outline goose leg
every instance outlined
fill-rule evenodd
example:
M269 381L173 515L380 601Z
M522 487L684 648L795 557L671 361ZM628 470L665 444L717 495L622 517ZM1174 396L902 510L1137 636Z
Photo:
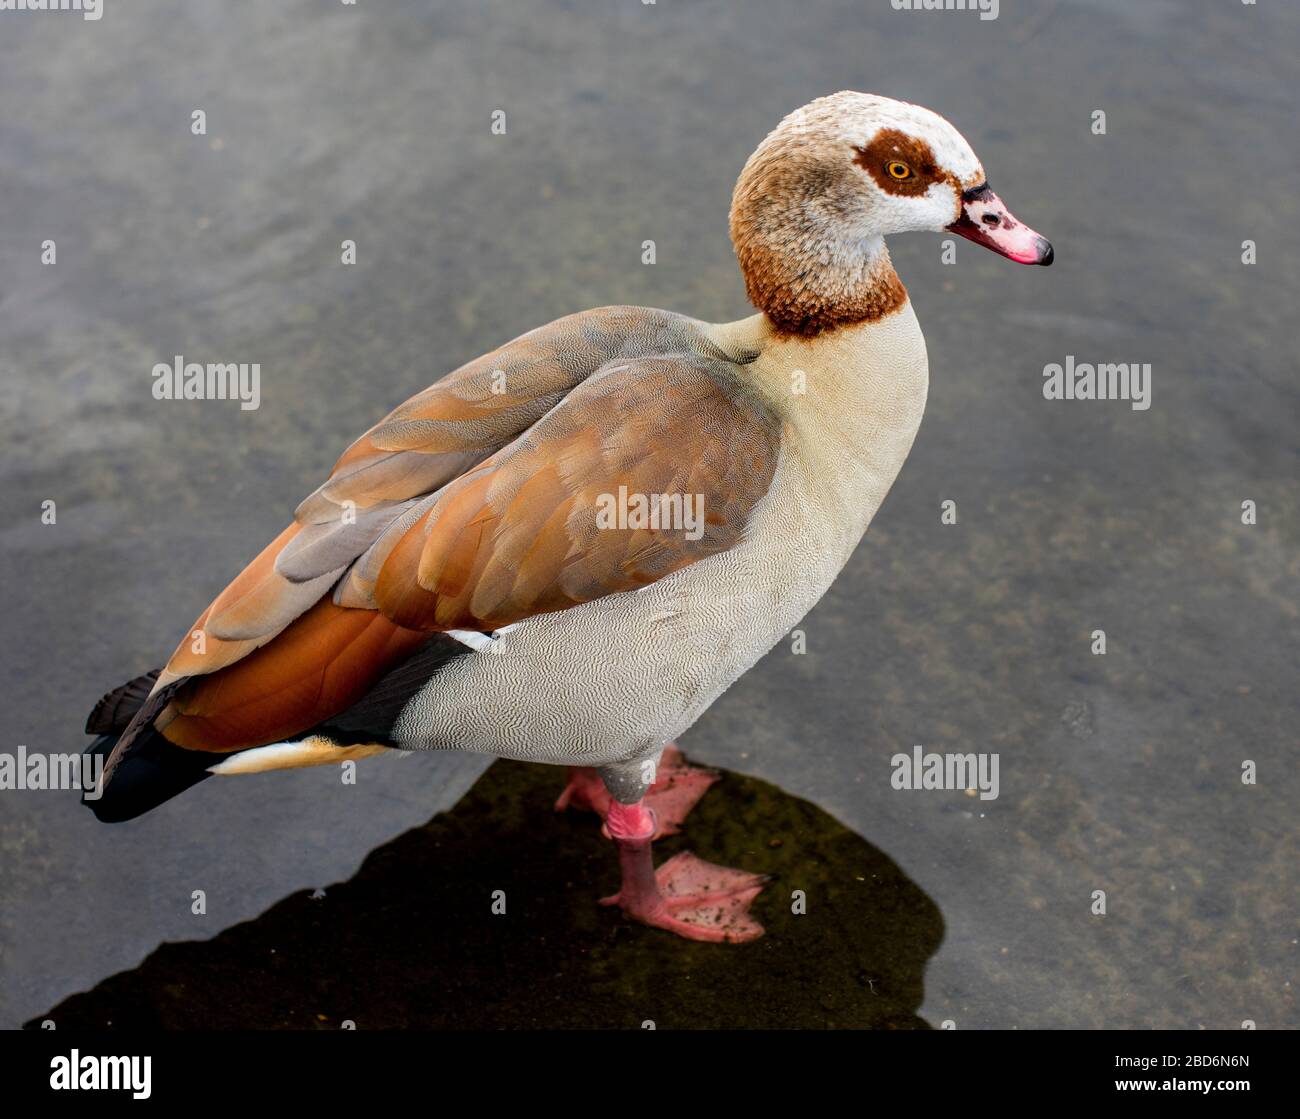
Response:
M645 792L646 807L652 809L659 829L653 838L678 834L685 819L711 785L719 779L716 771L687 764L676 744L670 743L665 748L656 767L654 781ZM612 799L599 770L588 767L569 767L568 782L555 805L557 812L572 808L596 812L604 819L608 814Z
M622 881L619 893L601 900L604 905L619 905L626 915L646 925L669 930L684 938L713 942L744 942L763 936L763 926L748 912L751 904L764 885L766 877L710 864L685 851L675 855L656 870L651 853L653 840L658 832L654 810L647 806L644 784L639 789L624 767L611 767L599 771L611 794L604 829L615 843L619 857Z

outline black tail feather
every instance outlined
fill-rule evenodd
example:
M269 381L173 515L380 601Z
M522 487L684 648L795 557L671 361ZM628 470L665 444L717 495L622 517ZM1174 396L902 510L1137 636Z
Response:
M82 801L101 822L122 822L142 815L208 777L207 767L220 761L225 755L185 749L177 746L150 727L142 730L111 776L102 786L83 792ZM85 754L99 755L106 761L121 734L102 735L86 749Z
M161 670L156 669L126 683L104 695L98 702L88 718L85 729L87 734L108 735L124 731L137 711L143 706L156 682Z

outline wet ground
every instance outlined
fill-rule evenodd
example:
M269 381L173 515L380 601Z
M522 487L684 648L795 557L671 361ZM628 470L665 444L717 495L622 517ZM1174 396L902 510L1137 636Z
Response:
M815 807L762 782L729 775L691 816L689 832L656 845L662 858L687 849L705 859L771 876L752 911L766 927L763 939L729 948L683 941L624 920L619 910L592 903L619 887L616 861L590 815L545 812L555 793L554 772L504 760L495 764L451 812L376 849L350 881L322 891L300 891L257 918L207 941L163 945L140 966L48 1011L62 1029L339 1028L347 1021L359 1028L638 1028L651 1021L656 1028L926 1028L918 1016L925 964L943 937L939 910L889 857Z
M748 313L725 227L731 185L749 150L785 112L824 92L855 87L926 103L968 136L1004 201L1056 245L1053 269L1022 269L963 242L945 267L937 235L894 237L890 246L926 334L933 378L925 423L897 485L841 579L805 622L806 653L781 646L720 700L682 742L691 757L728 769L675 842L810 890L806 917L765 893L770 939L740 948L681 945L593 905L612 886L613 860L590 819L551 816L559 772L500 765L464 796L486 763L474 757L365 762L353 787L328 770L206 783L134 824L101 826L68 793L0 791L0 1024L328 1025L819 1025L1150 1028L1297 1026L1297 464L1294 306L1300 278L1293 119L1300 12L1282 6L1002 2L999 15L894 12L888 3L469 3L190 5L108 1L101 22L48 13L0 13L0 501L4 752L80 750L83 716L104 689L157 665L216 590L276 532L350 439L392 405L466 359L555 316L609 302L645 303L722 321ZM174 357L261 363L262 407L154 401L150 370ZM891 788L890 757L913 748L999 754L999 798ZM1151 362L1152 405L1043 400L1041 369L1065 360ZM481 899L499 887L521 904L495 919ZM341 240L357 241L357 264L339 264Z

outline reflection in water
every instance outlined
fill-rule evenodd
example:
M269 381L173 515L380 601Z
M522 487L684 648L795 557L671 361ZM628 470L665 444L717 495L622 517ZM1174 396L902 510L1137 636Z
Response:
M915 1014L923 998L923 969L943 937L938 908L888 857L812 805L759 781L727 773L690 815L683 834L656 843L658 860L686 848L713 862L766 872L774 877L753 907L768 935L749 945L702 945L626 922L618 911L595 903L617 887L617 860L594 815L551 812L560 770L499 760L453 810L373 851L353 878L318 895L303 890L210 941L162 944L138 969L113 976L45 1013L60 1029L337 1028L347 1019L361 1028L637 1028L649 1019L659 1028L768 1027L927 1028ZM806 914L792 913L794 890L806 894ZM505 915L493 915L494 892L505 891Z

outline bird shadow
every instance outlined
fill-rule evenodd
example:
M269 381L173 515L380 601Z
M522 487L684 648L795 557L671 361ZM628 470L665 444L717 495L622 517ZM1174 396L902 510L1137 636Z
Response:
M943 939L943 920L935 903L885 854L811 804L757 779L727 772L690 815L683 834L656 843L657 861L688 848L707 860L773 876L753 907L767 935L743 946L694 943L630 922L595 900L617 888L617 862L593 815L548 811L559 788L553 768L498 760L453 809L375 849L351 879L322 891L301 890L210 940L162 944L136 968L110 977L26 1024L31 1028L50 1018L60 1030L334 1029L617 1028L931 1028L919 1017L925 964Z

